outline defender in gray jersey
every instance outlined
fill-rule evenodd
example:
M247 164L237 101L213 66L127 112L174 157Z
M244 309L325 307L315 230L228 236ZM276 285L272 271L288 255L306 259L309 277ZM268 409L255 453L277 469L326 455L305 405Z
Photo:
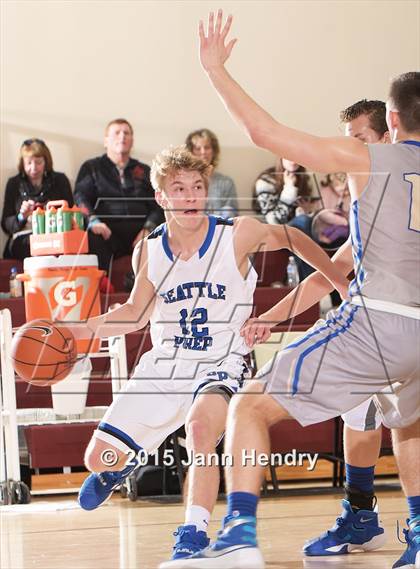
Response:
M375 468L381 448L382 432L381 426L382 420L373 397L341 416L344 422L343 443L346 482L344 486L345 495L342 501L343 511L331 529L306 542L303 551L306 556L329 556L375 549L381 547L386 541L385 531L380 522L374 488ZM389 134L386 122L386 107L383 101L365 99L355 103L343 111L340 116L345 125L346 135L356 137L366 143L372 144L389 142ZM328 285L320 274L312 274L304 284L305 294L301 296L296 288L277 304L275 315L283 321L299 314L308 307L306 302L315 303L325 296ZM332 259L346 276L353 268L352 247L350 238L337 252ZM249 345L253 345L253 329L252 322L248 321L245 336ZM261 314L257 323L267 318L267 314ZM369 519L369 525L364 521Z
M279 123L253 101L233 79L224 67L236 40L226 41L232 17L222 26L223 12L219 11L216 21L211 13L207 33L200 22L200 56L202 65L228 109L247 131L254 143L274 153L301 164L313 171L348 171L352 201L351 236L356 277L350 286L350 298L301 339L287 348L262 370L259 382L249 385L229 409L226 452L232 456L233 466L227 471L228 509L222 531L214 544L180 563L175 567L264 568L264 561L256 540L256 508L264 469L256 462L243 460L250 453L269 453L268 427L290 416L306 425L334 417L354 407L375 394L381 407L385 423L396 428L395 446L401 477L410 507L410 524L406 532L407 550L393 567L415 568L420 564L420 480L410 469L410 454L418 450L418 407L409 402L417 396L420 367L418 345L420 322L419 275L415 270L420 254L420 221L418 217L420 166L420 73L411 73L397 78L392 84L387 110L387 122L395 145L368 146L353 138L321 138L291 129ZM264 322L251 328L256 340L263 339L268 325ZM396 394L398 406L385 404L385 393Z

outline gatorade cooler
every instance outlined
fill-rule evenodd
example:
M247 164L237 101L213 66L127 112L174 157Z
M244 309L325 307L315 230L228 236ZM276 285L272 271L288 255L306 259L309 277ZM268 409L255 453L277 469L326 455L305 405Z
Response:
M45 318L55 321L63 321L82 322L101 313L99 283L104 272L97 268L97 255L63 255L59 256L29 257L24 260L24 273L18 276L24 283L26 320L30 321L34 319ZM98 352L100 345L100 340L77 340L77 353Z

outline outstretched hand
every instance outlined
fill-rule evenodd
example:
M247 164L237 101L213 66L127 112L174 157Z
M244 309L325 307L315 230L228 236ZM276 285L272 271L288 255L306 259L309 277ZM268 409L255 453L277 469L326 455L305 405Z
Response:
M276 324L273 322L265 321L258 318L249 318L243 325L240 331L240 335L243 337L246 344L249 348L253 348L255 344L263 343L267 341L271 335L271 328Z
M206 71L222 66L229 57L237 39L232 39L226 45L225 42L231 26L233 16L229 15L223 27L222 28L223 14L222 10L218 10L215 23L214 13L212 11L209 15L207 35L205 33L203 20L199 22L200 50L200 60L203 67Z

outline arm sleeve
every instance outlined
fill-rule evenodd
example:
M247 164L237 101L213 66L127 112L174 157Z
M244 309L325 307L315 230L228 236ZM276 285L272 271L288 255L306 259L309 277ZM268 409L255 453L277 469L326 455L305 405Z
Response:
M88 161L82 165L78 174L75 185L74 198L75 203L81 208L84 213L88 216L94 215L94 208L97 198L97 188L92 166Z
M2 229L6 234L11 235L20 230L26 224L26 220L19 221L17 216L19 212L16 209L16 200L17 186L13 179L9 179L6 186L3 210L2 214L1 223Z

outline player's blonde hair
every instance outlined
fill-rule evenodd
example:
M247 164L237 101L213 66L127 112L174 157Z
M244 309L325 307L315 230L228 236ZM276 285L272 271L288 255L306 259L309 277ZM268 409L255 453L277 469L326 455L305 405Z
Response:
M164 182L167 177L181 170L190 171L196 171L200 173L207 189L209 184L209 178L212 172L212 166L208 164L200 158L194 155L187 149L185 145L170 147L157 154L152 164L150 177L152 185L155 191L159 190L164 191Z

